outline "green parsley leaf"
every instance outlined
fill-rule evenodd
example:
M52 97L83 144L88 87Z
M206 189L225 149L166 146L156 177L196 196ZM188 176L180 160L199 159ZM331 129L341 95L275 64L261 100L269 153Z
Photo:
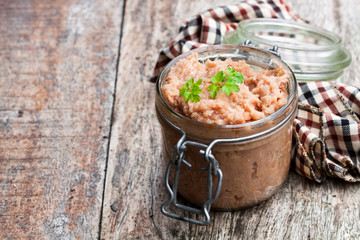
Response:
M211 93L210 91L210 96L213 100L215 98L220 89L220 86L218 86L216 87L215 88Z
M226 70L226 71L228 74L232 74L232 75L236 73L236 72L232 67L228 67Z
M240 89L238 85L226 85L226 84L221 88L224 93L229 96L230 96L231 92L234 91L232 92L236 92L240 91Z
M231 92L231 89L225 85L221 88L222 90L226 95L230 96Z
M230 96L232 92L236 92L240 91L240 90L239 86L235 84L238 83L243 83L243 75L239 72L238 72L231 67L230 67L225 70L227 72L221 71L216 74L216 75L211 77L212 84L208 85L208 90L212 92L210 92L210 96L213 100L216 96L220 89L227 95Z
M230 67L226 69L226 71L229 75L230 76L238 83L243 83L244 77L243 79L243 75L239 72L236 71L232 68Z
M211 83L208 87L208 90L212 92L210 92L210 96L213 100L215 98L221 87L221 83L225 81L226 77L225 73L222 71L221 71L216 74L216 75L211 77L212 85Z
M226 77L223 71L219 71L221 72L218 72L216 76L212 76L211 79L211 81L215 84L220 82L224 82L224 81Z
M201 86L202 80L203 79L200 79L196 82L195 83L193 78L190 78L184 85L183 83L183 88L179 90L179 96L183 96L184 97L184 101L187 102L190 100L193 102L198 102L200 101L200 97L199 94L203 92L202 91L199 87L200 84Z

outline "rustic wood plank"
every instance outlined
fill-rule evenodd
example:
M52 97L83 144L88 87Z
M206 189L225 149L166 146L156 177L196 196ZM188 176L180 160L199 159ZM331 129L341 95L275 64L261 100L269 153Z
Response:
M122 10L122 1L51 1L0 1L0 239L97 239L99 231L105 167L106 163L117 61Z
M133 0L126 3L121 50L115 106L105 191L101 239L140 239L144 238L159 239L356 239L360 238L359 207L359 184L349 184L333 180L320 185L309 181L292 172L284 185L276 195L267 201L247 210L232 212L211 212L212 222L208 227L200 227L164 217L160 212L160 204L167 199L167 193L163 185L164 165L162 161L160 128L154 112L154 85L147 82L152 72L159 49L167 45L174 37L181 22L197 12L219 4L218 1L161 1L151 0L147 1ZM360 49L356 42L347 39L358 39L358 31L351 32L345 29L359 29L357 2L353 0L346 3L308 0L299 2L291 0L297 12L315 24L332 30L344 37L348 49L353 51L353 63L346 71L342 80L360 87L359 68L359 57ZM221 4L228 4L234 1L222 1ZM341 8L335 9L337 3Z

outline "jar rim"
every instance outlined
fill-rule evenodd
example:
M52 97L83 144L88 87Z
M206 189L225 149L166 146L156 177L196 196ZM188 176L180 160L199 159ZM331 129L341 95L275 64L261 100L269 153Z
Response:
M307 35L305 36L309 39L318 36L322 38L328 40L327 44L319 45L307 45L293 44L290 37L288 42L276 42L276 44L279 48L303 51L330 51L339 48L341 44L341 38L335 34L329 31L319 27L304 23L297 22L280 19L248 19L241 21L238 25L238 30L245 34L246 37L260 43L268 45L273 45L274 41L258 36L248 31L252 28L260 26L262 28L268 31L273 29L275 30L280 27L286 29L293 32L296 31L301 31Z
M297 84L295 76L293 72L289 66L279 57L265 50L254 47L249 46L237 45L225 44L227 45L214 45L197 48L182 54L171 60L164 69L163 69L156 82L156 93L160 96L160 100L165 107L169 111L181 120L185 120L190 122L190 123L205 127L210 126L213 128L223 128L227 129L248 128L255 128L275 119L285 111L290 106L296 101L297 88ZM261 119L253 121L240 124L226 125L220 125L202 122L196 120L188 117L180 113L173 109L165 99L162 93L161 88L161 81L166 78L165 74L169 71L172 66L176 64L179 60L187 57L194 53L213 52L217 50L225 50L228 49L232 49L236 50L243 49L243 50L256 52L264 55L277 62L282 64L290 74L290 78L289 82L292 81L292 83L289 89L288 100L282 107L275 112ZM224 54L220 54L218 55L224 56Z

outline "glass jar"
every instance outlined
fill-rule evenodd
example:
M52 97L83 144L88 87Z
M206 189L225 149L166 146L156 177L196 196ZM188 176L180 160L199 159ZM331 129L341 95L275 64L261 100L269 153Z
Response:
M198 224L205 225L209 223L209 209L211 204L214 209L225 210L235 210L251 206L267 199L275 193L286 179L289 171L292 134L292 124L297 107L297 84L291 69L276 55L268 51L249 46L231 45L217 45L193 50L178 57L171 61L162 72L156 84L156 99L155 103L157 116L162 128L163 159L168 166L166 174L166 185L171 197L162 207L162 211L165 215ZM244 60L254 68L274 69L277 65L289 73L288 90L288 102L274 113L260 120L236 125L219 125L203 123L187 117L174 110L164 98L161 89L171 67L175 65L179 60L187 57L194 52L198 52L199 60L204 62L208 59L221 59L230 58L234 60ZM205 221L187 218L174 213L168 212L165 208L172 203L183 210L205 215ZM183 205L177 202L177 193L189 201L202 208L196 208Z
M312 25L279 19L254 19L244 20L239 23L237 29L226 34L222 40L222 44L241 44L247 39L251 40L254 45L261 48L268 48L276 44L279 48L283 61L287 63L295 74L297 81L333 81L342 75L343 71L351 62L351 56L349 52L342 47L341 40L338 36L324 29Z

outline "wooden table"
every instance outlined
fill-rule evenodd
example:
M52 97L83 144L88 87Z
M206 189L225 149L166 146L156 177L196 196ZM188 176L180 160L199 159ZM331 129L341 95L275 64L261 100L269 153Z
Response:
M162 162L160 128L154 112L154 84L148 82L160 49L166 46L176 34L179 26L185 19L200 11L220 4L215 0L117 0L88 1L84 0L40 1L0 0L0 239L360 239L360 195L359 184L349 184L333 180L320 184L313 183L292 172L281 190L269 200L251 209L234 212L211 212L212 221L208 227L201 227L167 218L160 213L160 205L168 196L163 184L164 166ZM326 28L340 35L347 49L352 52L353 61L340 80L360 87L360 4L358 0L317 0L289 1L296 12L316 25ZM232 4L233 0L222 0L221 4Z

